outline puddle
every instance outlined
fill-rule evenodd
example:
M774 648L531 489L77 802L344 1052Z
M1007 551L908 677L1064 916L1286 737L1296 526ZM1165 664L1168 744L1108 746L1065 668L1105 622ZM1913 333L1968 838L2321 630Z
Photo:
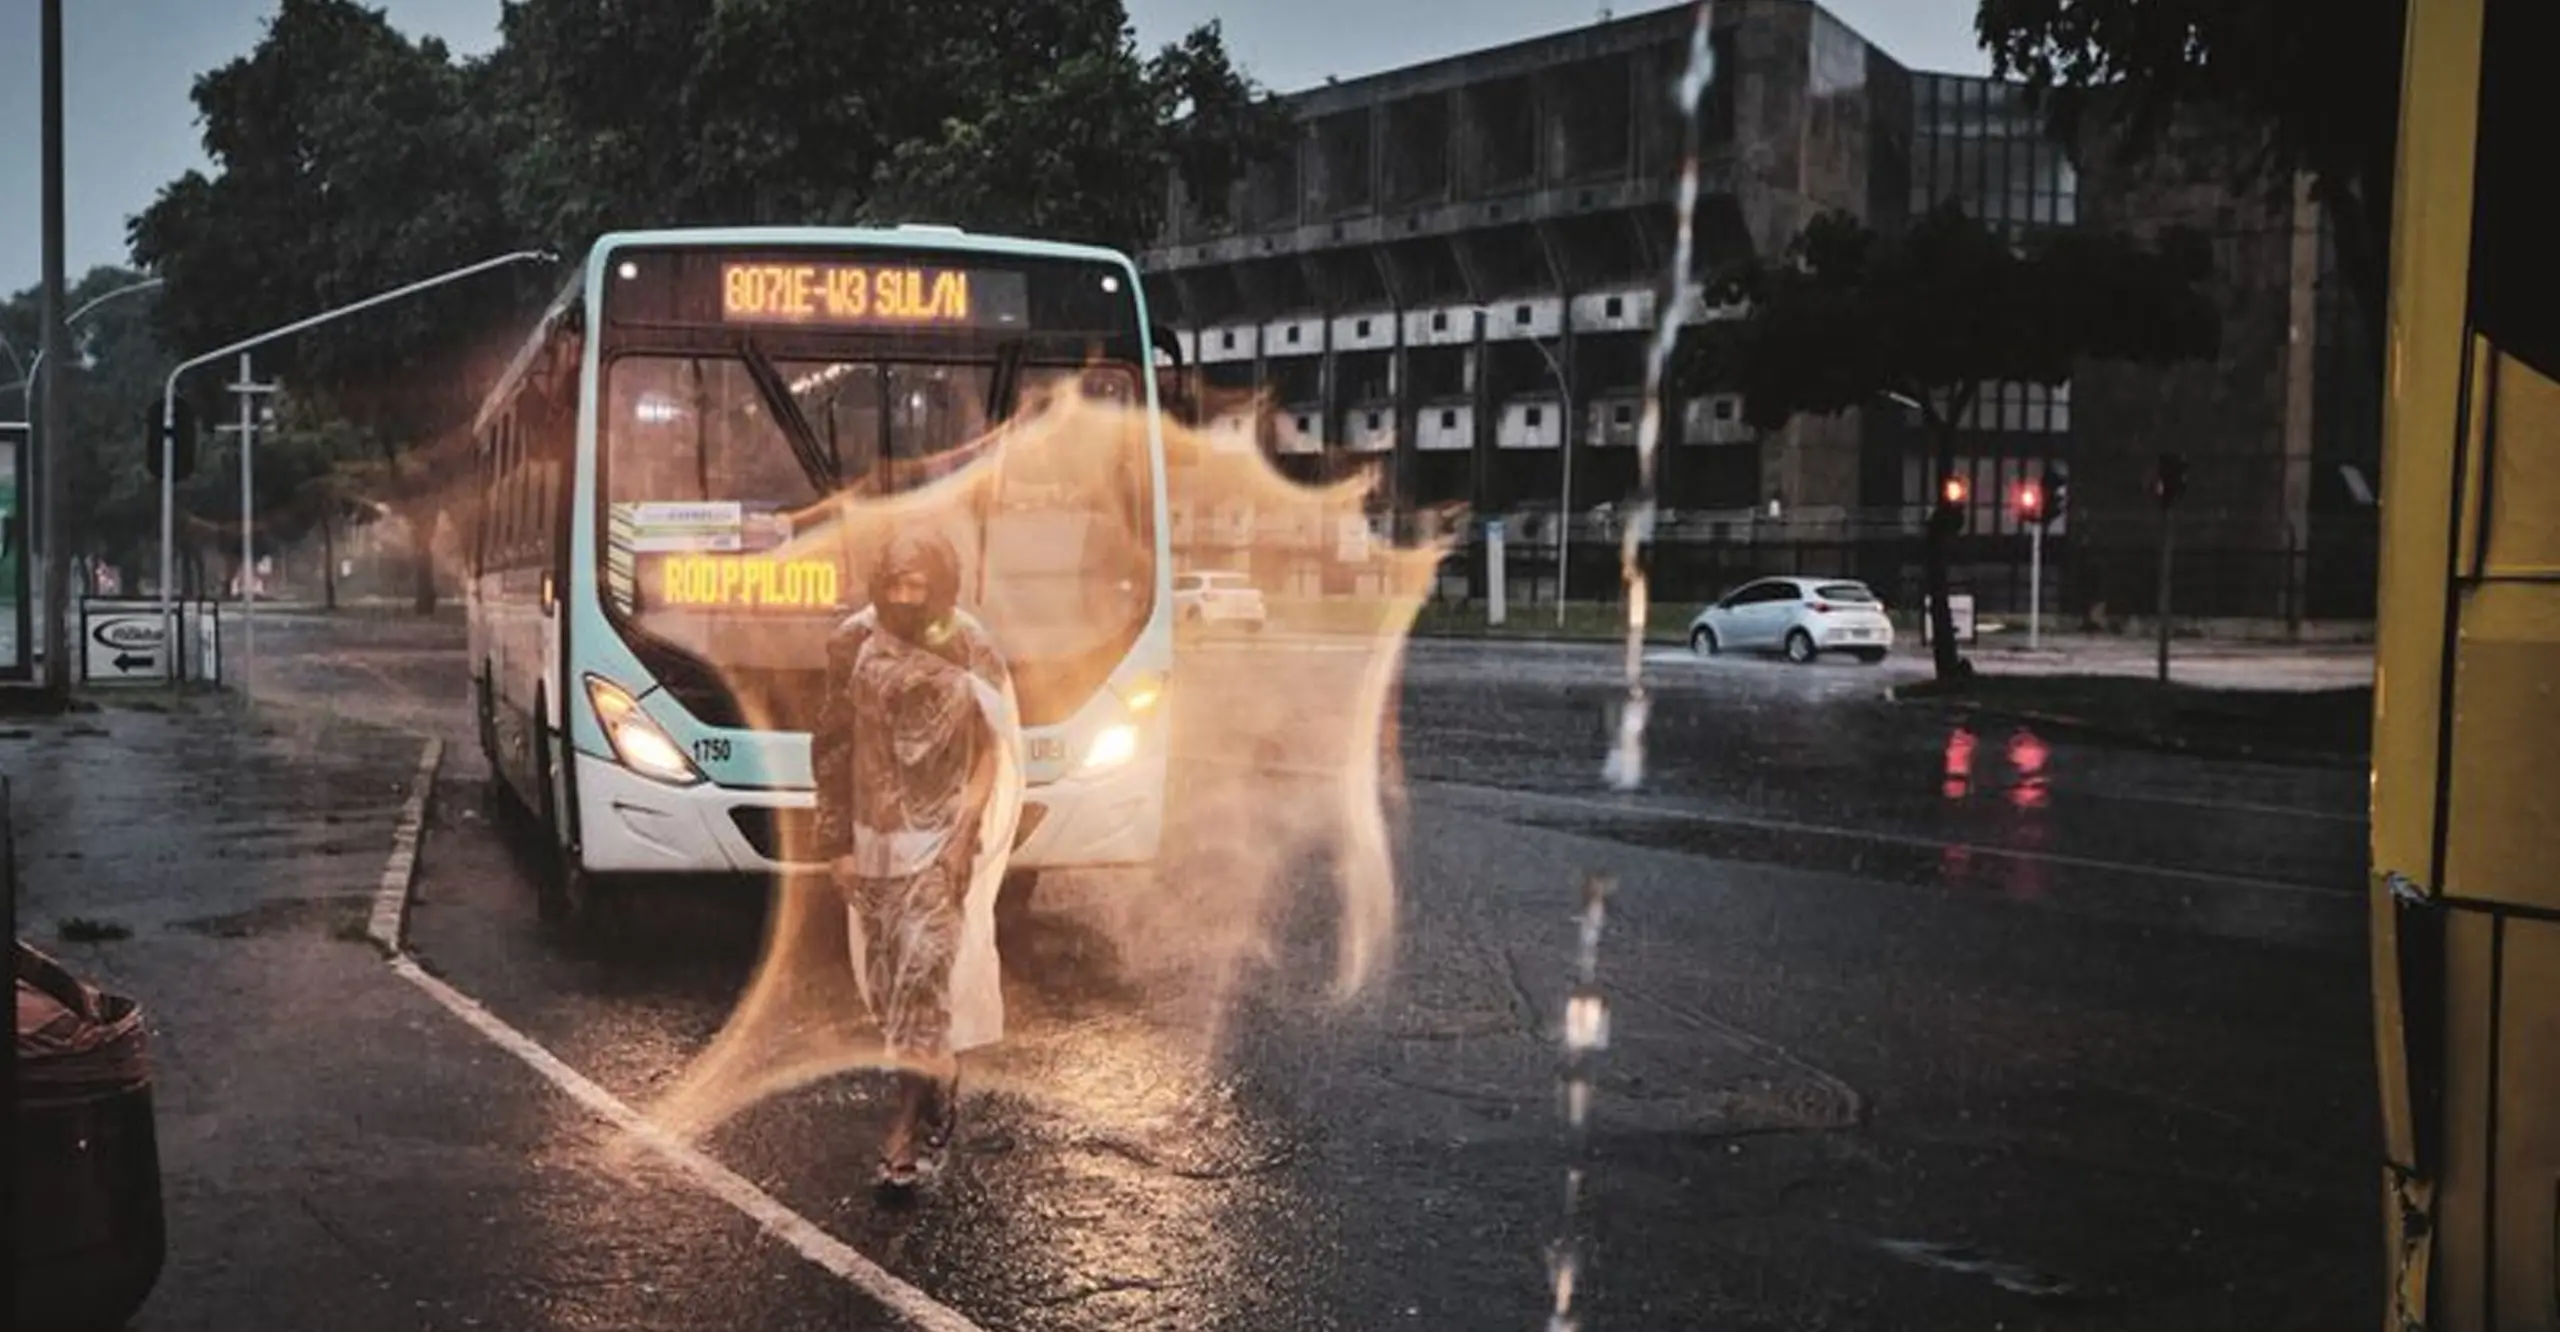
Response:
M240 939L294 932L320 931L339 938L363 940L372 905L371 894L341 894L321 897L269 899L246 911L174 922L170 927L217 938Z

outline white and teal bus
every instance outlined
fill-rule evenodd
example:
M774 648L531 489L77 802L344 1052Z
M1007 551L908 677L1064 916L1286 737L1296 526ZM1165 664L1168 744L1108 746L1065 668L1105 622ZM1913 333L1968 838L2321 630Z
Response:
M831 632L863 605L862 543L824 538L867 498L887 503L962 469L980 496L953 535L968 567L968 602L995 635L1015 677L1025 729L1026 797L1013 865L1019 871L1151 864L1163 831L1166 773L1164 690L1173 660L1163 438L1155 425L1157 344L1134 265L1114 251L924 227L691 229L611 234L598 241L522 346L473 423L478 465L467 596L472 695L494 785L529 812L558 861L543 896L553 918L583 917L599 885L629 874L771 874L812 867L813 744ZM1109 464L1046 477L1016 465L971 470L1019 407L1065 380L1145 426Z

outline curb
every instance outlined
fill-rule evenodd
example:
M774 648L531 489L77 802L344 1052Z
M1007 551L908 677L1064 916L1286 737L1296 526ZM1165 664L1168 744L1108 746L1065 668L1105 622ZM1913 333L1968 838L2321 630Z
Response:
M367 931L368 938L387 959L401 955L407 907L416 875L419 852L435 782L443 755L444 743L439 737L426 740L395 830L393 848L378 882Z

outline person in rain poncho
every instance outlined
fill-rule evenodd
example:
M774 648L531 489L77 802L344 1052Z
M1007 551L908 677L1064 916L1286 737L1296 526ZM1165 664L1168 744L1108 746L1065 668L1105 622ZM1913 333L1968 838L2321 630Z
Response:
M1020 805L1019 723L1010 675L986 629L957 605L961 568L952 544L940 536L908 533L892 537L870 577L870 604L830 638L826 694L814 745L820 850L847 905L852 961L861 993L880 1029L898 1086L894 1118L880 1150L879 1183L905 1189L939 1171L956 1126L959 1054L1001 1039L1003 1015L993 910Z

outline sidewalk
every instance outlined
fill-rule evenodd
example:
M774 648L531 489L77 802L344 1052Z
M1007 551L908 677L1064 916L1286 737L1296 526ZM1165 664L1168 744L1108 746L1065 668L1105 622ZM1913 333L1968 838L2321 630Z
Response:
M150 1019L168 1240L167 1264L134 1329L444 1329L555 1326L684 1327L720 1324L723 1309L668 1288L706 1260L753 1276L757 1298L715 1297L744 1327L877 1326L825 1275L766 1241L740 1216L649 1169L616 1175L599 1164L605 1129L390 970L364 933L423 745L418 738L314 711L248 707L231 696L193 696L162 712L115 702L73 717L0 720L0 770L12 780L20 935L91 980L138 998Z
M2370 687L2374 676L2374 649L2371 643L2286 643L2172 639L2170 646L2170 679L2176 683L2208 688L2309 691ZM2023 633L1989 635L1963 649L1980 673L1996 675L2094 675L2150 679L2157 671L2156 640L2119 635L2045 634L2036 650L2028 650ZM1928 647L1912 636L1903 648L1926 655Z

